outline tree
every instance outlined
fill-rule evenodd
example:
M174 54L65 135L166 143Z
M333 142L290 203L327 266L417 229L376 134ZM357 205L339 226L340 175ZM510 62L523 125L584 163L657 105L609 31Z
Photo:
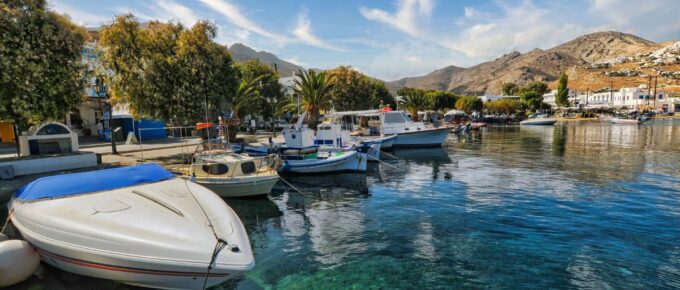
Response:
M0 120L13 121L19 129L19 132L26 130L31 125L48 120L54 120L62 118L85 99L86 67L81 61L81 51L87 36L85 29L72 23L68 18L47 9L46 0L15 0L0 2Z
M534 91L527 91L522 94L521 97L522 102L524 102L531 111L534 111L542 108L543 106L543 96L540 94Z
M411 116L414 121L418 121L418 111L429 109L432 105L429 99L425 95L423 91L419 90L409 90L400 102L400 107L403 108L410 113Z
M187 122L193 122L208 119L213 120L209 115L227 107L237 87L237 71L233 68L231 57L227 48L214 42L217 31L216 25L201 20L188 30L180 24L151 21L143 29L132 14L117 16L114 22L101 31L99 44L104 52L103 63L113 74L111 78L113 96L117 101L129 103L134 114L140 117L167 120L171 119Z
M520 94L520 95L525 94L529 92L534 92L540 95L542 95L548 92L548 87L546 86L548 85L543 82L539 81L534 81L536 82L531 82L524 85L516 92Z
M559 77L557 91L555 97L555 101L558 107L568 107L569 105L568 94L569 89L568 88L568 77L566 73L562 72Z
M338 110L342 111L349 110L362 110L376 107L382 102L384 104L395 104L394 99L387 89L382 81L376 80L369 77L348 66L342 66L327 71L329 82L333 85L333 89L331 93L333 101L333 107Z
M504 83L502 86L502 91L503 95L509 96L517 94L518 88L517 84L513 83Z
M232 111L232 117L239 121L244 117L246 109L253 107L253 104L257 104L261 96L258 90L260 89L259 85L263 76L258 76L254 78L246 77L241 79L238 86L231 99L230 108ZM232 122L229 127L229 139L234 140L237 134L238 128L237 122Z
M246 80L253 80L259 78L256 84L257 90L257 96L249 101L247 106L239 110L244 116L256 112L260 114L265 118L269 118L272 128L274 125L274 116L278 103L283 99L284 95L281 84L278 81L279 77L279 73L270 66L256 59L254 60L249 60L245 62L237 64L238 69L241 81Z
M455 104L459 96L451 92L445 91L431 90L433 91L428 91L425 95L430 101L434 110L443 110L455 108Z
M455 109L461 110L469 114L470 114L474 111L481 111L483 107L483 103L480 99L475 96L461 96L457 101L455 105Z
M297 99L299 98L300 103L299 105L303 107L307 114L309 127L316 130L317 124L320 117L320 112L330 109L332 101L331 96L331 92L333 85L329 82L325 72L317 72L312 69L306 71L299 70L295 81L294 96L289 97L280 104L279 112L290 112L297 111L298 105Z
M502 99L491 101L486 102L483 104L484 108L487 112L494 113L511 115L517 113L522 107L522 101L514 99L502 98Z

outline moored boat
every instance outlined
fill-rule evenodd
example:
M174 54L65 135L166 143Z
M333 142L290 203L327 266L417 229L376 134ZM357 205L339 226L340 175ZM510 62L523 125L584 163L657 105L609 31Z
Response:
M446 127L435 128L426 126L423 122L414 122L402 111L388 111L381 114L381 132L384 136L397 135L397 139L394 141L393 146L398 147L418 147L441 146L448 136L449 132L452 128Z
M346 151L319 151L319 148L306 148L301 150L289 149L283 151L281 156L282 164L279 172L286 173L311 174L339 172L365 172L367 167L367 155L354 150Z
M212 190L221 197L239 197L263 195L270 193L272 189L279 179L276 169L276 161L278 157L272 155L261 157L252 157L245 154L237 154L232 152L220 151L196 152L190 167L184 178L190 178L195 182Z
M24 238L36 248L45 263L69 272L138 286L165 289L196 289L213 286L240 275L254 266L254 259L247 234L240 220L230 207L206 187L179 178L154 163L143 165L45 177L32 182L18 191L11 201L11 220Z
M531 116L526 120L520 122L520 125L545 125L550 126L548 125L553 125L558 121L554 118L550 118L545 115L539 114L535 114Z

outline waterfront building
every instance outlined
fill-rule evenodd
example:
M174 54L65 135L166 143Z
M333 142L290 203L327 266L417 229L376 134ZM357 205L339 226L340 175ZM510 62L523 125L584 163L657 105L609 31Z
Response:
M580 92L576 95L570 90L569 100L572 107L577 107L583 109L624 109L639 110L650 109L662 112L672 112L669 105L667 92L657 90L656 95L644 85L636 87L628 87L613 91L607 90L592 92ZM543 95L545 102L555 107L555 99L556 89Z
M501 99L518 99L521 97L517 96L493 95L485 95L481 96L478 96L478 98L484 102L500 100Z

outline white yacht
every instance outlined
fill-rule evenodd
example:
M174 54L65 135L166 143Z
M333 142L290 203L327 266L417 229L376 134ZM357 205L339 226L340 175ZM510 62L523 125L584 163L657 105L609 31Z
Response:
M180 178L155 164L143 165L45 177L35 180L18 191L10 202L11 220L21 234L39 253L44 262L59 269L82 275L111 280L137 286L165 289L199 289L213 286L240 275L254 267L254 258L246 231L234 211L221 199L207 188Z
M537 113L532 115L526 120L520 122L520 125L553 125L558 121L554 118L550 118L546 115Z
M402 147L418 147L441 146L448 136L450 129L449 127L443 127L437 128L425 125L423 122L414 122L402 111L390 111L381 113L381 126L380 131L383 136L397 135L397 139L394 141L393 146Z

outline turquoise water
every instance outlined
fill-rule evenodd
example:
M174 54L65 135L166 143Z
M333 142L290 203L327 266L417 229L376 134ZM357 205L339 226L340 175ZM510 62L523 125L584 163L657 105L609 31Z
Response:
M249 232L258 265L241 279L218 287L226 289L435 289L439 288L536 289L680 289L680 120L654 122L643 126L613 125L598 122L560 123L554 127L489 127L465 137L451 135L443 149L400 150L391 153L399 158L386 165L372 164L368 173L286 178L305 194L290 190L280 183L268 198L227 201L240 215ZM34 289L48 289L57 284L70 289L106 288L111 290L132 288L106 281L80 277L48 267L43 279L35 278L23 284Z

